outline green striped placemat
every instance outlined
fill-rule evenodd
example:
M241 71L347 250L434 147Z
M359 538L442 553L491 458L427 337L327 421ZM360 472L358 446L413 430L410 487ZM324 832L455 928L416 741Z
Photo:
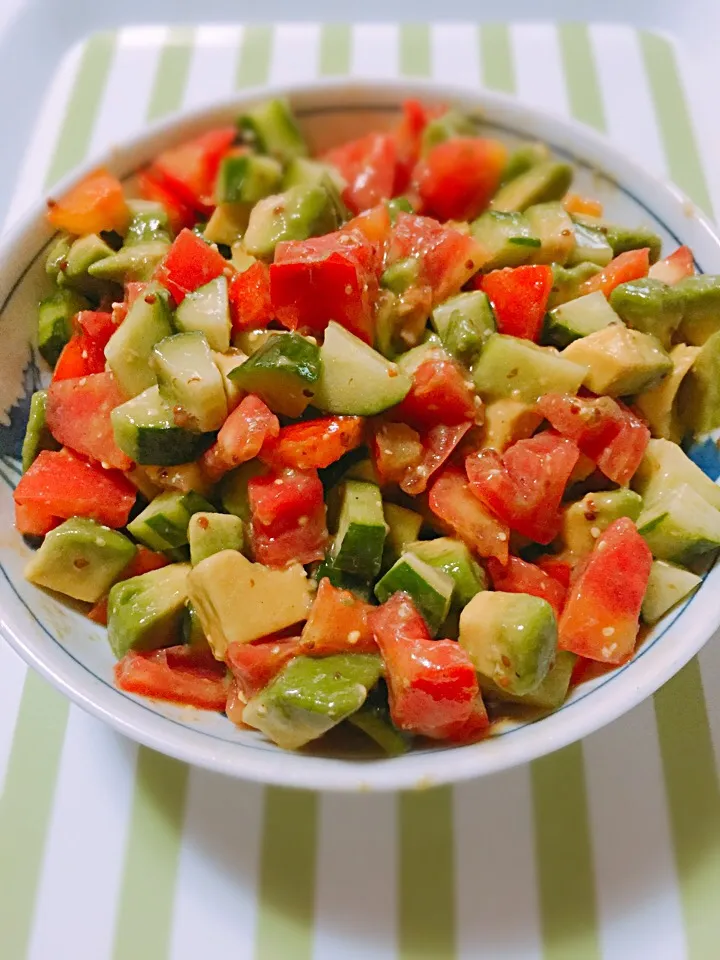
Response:
M0 959L5 960L154 960L216 956L265 960L359 960L367 958L545 958L553 960L720 957L720 816L716 748L720 722L720 654L711 645L650 701L602 732L532 765L461 787L395 796L343 796L304 794L230 781L138 748L70 705L0 643ZM701 156L676 49L663 37L608 25L298 25L131 29L95 36L68 54L47 97L17 190L12 216L87 156L173 110L209 102L242 87L329 75L434 77L445 82L504 91L604 131L650 169L668 175L710 214L716 182Z

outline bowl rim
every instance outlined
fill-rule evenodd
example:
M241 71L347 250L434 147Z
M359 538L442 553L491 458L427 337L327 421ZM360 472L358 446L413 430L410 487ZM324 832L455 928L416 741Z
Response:
M590 700L576 715L573 723L552 723L562 710L517 730L525 735L515 738L501 734L474 745L429 749L403 757L369 761L314 756L271 749L249 750L249 744L223 740L171 721L135 698L109 694L103 683L59 644L47 653L22 632L22 621L0 609L0 634L25 662L80 707L137 742L188 763L252 781L281 786L334 791L389 791L459 782L497 772L533 760L579 740L623 715L668 681L701 649L720 625L720 608L708 602L709 588L704 581L691 599L672 612L657 637L628 664L609 673L607 682L617 677L613 691L600 692L605 682L565 706L569 709ZM576 121L534 107L506 94L440 84L430 80L355 80L326 78L301 84L253 87L189 111L180 110L88 160L53 187L52 193L61 194L101 164L127 176L128 157L136 151L148 159L164 146L197 133L249 104L274 96L286 96L300 107L320 95L332 109L348 108L348 101L371 98L374 108L395 109L404 98L429 98L462 105L497 126L512 125L587 164L617 183L636 180L666 208L692 218L707 242L720 251L720 239L707 217L674 185L646 171L603 136ZM12 252L36 236L46 208L44 198L22 212L0 242L0 264L13 262ZM680 645L655 657L650 667L622 683L619 675L636 664L669 631L692 604L703 613L689 618ZM22 280L24 273L20 263L5 290L5 303ZM18 599L49 637L53 636L18 595Z

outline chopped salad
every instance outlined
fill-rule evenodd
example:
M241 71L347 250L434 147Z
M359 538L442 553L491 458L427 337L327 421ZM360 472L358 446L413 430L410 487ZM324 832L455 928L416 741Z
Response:
M15 501L17 531L43 541L26 567L29 581L86 603L90 619L106 625L119 689L225 714L237 726L255 728L283 748L298 749L343 723L393 756L425 738L460 745L486 736L493 720L520 706L543 712L556 710L583 678L631 658L643 623L652 625L699 584L701 564L720 546L720 491L684 453L680 442L720 427L720 278L697 275L691 251L684 246L665 257L654 231L607 221L599 201L571 192L573 169L536 142L511 151L457 111L406 102L400 123L313 156L286 101L261 102L237 121L163 151L126 186L103 167L48 204L48 220L57 231L47 258L48 294L39 304L38 349L53 371L49 386L33 395Z

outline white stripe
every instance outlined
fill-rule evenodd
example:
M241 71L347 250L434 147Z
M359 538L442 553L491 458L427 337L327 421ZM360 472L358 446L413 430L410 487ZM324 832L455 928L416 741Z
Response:
M197 769L191 769L181 852L179 862L174 910L171 952L172 960L196 960L205 956L231 957L235 960L249 960L253 955L255 932L259 854L264 802L264 788Z
M21 171L8 212L4 227L11 225L40 197L65 116L68 101L74 86L85 44L77 44L64 58L46 96L37 120L36 126L23 160Z
M479 46L478 30L476 25L455 23L451 24L434 25L430 32L432 72L433 78L443 83L461 85L477 89L480 68L478 52Z
M367 796L321 794L320 800L319 833L317 867L314 960L368 960L394 960L396 955L397 881L396 840L396 798L391 795Z
M157 67L161 47L168 34L168 29L161 27L120 30L107 82L90 143L89 156L95 156L123 142L141 130L144 126L149 96Z
M509 29L517 82L517 95L525 102L556 114L568 115L567 91L560 54L557 27L548 25L530 24L532 25L514 25Z
M316 78L318 73L320 37L320 27L316 24L279 24L274 28L271 62L270 81L277 84L298 83Z
M665 175L665 158L654 113L647 74L642 61L637 32L627 27L594 24L589 30L591 46L594 52L608 129L607 134L623 151L657 175Z
M526 765L507 772L456 787L454 791L454 819L456 874L455 893L457 905L457 949L460 960L500 959L539 960L542 954L532 810L530 767ZM432 865L428 864L428 882L432 883Z
M397 25L389 24L358 24L353 27L353 37L351 65L351 73L356 76L372 77L379 79L397 77L399 72L399 33Z
M37 899L28 960L45 960L49 957L71 957L75 960L97 960L110 956L132 798L134 762L137 749L131 742L74 706L70 711L55 794Z
M654 960L678 960L685 956L683 917L672 851L672 844L653 705L649 699L627 716L584 741L585 770L589 803L589 814L598 898L600 936L604 955L608 959L643 955L649 949Z
M194 48L190 66L185 103L187 107L194 108L202 106L229 95L235 87L239 51L242 33L242 28L234 26L212 26L201 26L196 30Z
M2 796L7 767L14 737L15 729L27 671L26 665L4 640L0 640L0 799Z

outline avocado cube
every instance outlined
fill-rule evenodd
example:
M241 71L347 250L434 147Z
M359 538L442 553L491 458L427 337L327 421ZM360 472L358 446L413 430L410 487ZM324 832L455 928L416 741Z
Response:
M383 502L383 513L387 528L387 534L384 546L383 562L388 566L395 562L411 543L418 539L424 518L420 514L401 506Z
M47 390L38 390L31 397L28 421L22 447L22 469L25 473L32 464L39 453L44 450L59 450L60 446L52 435L46 424L46 414Z
M572 183L573 171L571 165L550 159L536 164L517 176L500 188L491 202L492 209L503 211L523 211L532 205L559 200L564 196Z
M107 284L97 278L92 277L89 271L93 264L105 258L113 255L113 250L98 234L89 234L73 241L67 256L65 268L58 276L58 282L78 290L94 299L101 299L103 292L107 292Z
M466 545L460 540L449 537L442 537L431 540L417 541L408 545L408 550L426 563L450 576L454 584L451 606L463 608L477 593L488 588L487 577L482 567L475 561Z
M673 365L672 371L655 387L635 397L635 404L647 421L653 437L662 438L672 441L674 445L681 443L687 430L685 418L687 411L681 410L679 402L679 390L686 375L692 367L702 348L679 343L670 350L669 355Z
M130 219L124 240L125 247L156 241L162 241L168 244L171 240L171 230L167 211L161 203L153 201L138 199L128 200L128 207L130 211Z
M701 583L701 577L694 573L682 567L660 560L655 560L652 565L644 599L642 604L641 615L644 622L648 624L653 624L663 617L669 610L686 597Z
M701 346L714 334L720 330L720 277L711 275L698 275L684 278L674 285L674 292L682 300L683 317L678 333L678 338L692 345Z
M246 706L243 716L245 722L258 729L284 749L297 749L317 738L356 712L364 703L368 692L379 680L382 668L381 658L373 654L336 655L320 658L298 657L288 663L272 682Z
M589 493L579 501L569 504L562 509L561 539L566 549L579 558L591 553L599 536L612 523L621 517L628 517L634 521L638 519L643 506L643 499L639 494L627 488L620 488L616 490Z
M189 598L197 612L204 631L216 657L223 660L230 643L247 643L299 623L307 618L312 602L312 586L302 566L296 562L283 570L274 570L250 561L236 550L225 550L209 556L192 569L188 581Z
M111 588L108 601L108 640L115 656L120 660L129 650L150 651L178 643L187 599L188 574L191 568L186 564L173 564L118 583Z
M555 659L557 651L557 626L554 612L547 601L525 594L484 591L476 595L461 613L459 642L468 652L478 673L512 695L522 696L535 692L546 677Z
M389 599L395 592L404 592L408 594L426 622L431 634L436 635L441 625L448 615L455 583L452 577L441 568L432 566L413 553L404 553L378 582L375 587L375 596L382 603Z
M208 557L225 550L242 550L244 544L243 521L236 516L229 514L198 512L191 517L188 527L188 537L192 565L197 566L200 562Z
M573 342L561 352L562 358L588 367L584 385L598 395L605 394L615 397L636 394L652 388L672 371L672 361L658 339L651 335L627 328L620 324L613 324Z
M508 397L492 401L486 405L482 448L495 450L501 453L518 440L530 438L542 422L542 415L537 412L535 404Z
M533 167L550 159L550 152L546 144L539 142L530 142L521 145L510 154L502 179L503 185L513 180Z
M694 436L704 435L716 429L720 424L720 345L720 330L705 342L695 358L689 371L679 387L677 401L679 411L687 431Z
M614 258L622 253L647 247L651 264L657 261L661 252L662 240L653 230L644 226L629 227L615 223L611 223L601 219L599 223L612 249ZM588 222L592 218L583 218L583 222Z
M580 286L591 277L597 275L601 268L593 262L583 262L567 267L557 264L552 264L553 276L553 285L547 307L551 309L578 297Z
M663 346L668 350L674 333L681 321L683 314L683 298L676 288L656 279L645 278L618 285L612 292L609 299L611 307L630 328L656 336Z
M95 603L105 594L134 557L137 548L129 539L117 531L102 525L89 518L76 517L68 520L47 534L43 543L26 566L25 573L26 578L36 584L85 602Z
M667 490L644 509L637 522L638 531L646 541L655 558L684 565L720 547L720 512L713 507L693 488L686 483Z
M450 109L429 121L425 127L422 136L422 151L423 155L439 144L456 137L473 137L478 135L478 127L476 122L466 115L454 109Z
M172 553L188 545L188 528L192 515L199 512L213 512L213 505L193 491L186 493L171 491L166 491L153 499L143 511L128 524L128 530L136 540L153 550L165 552L172 557L183 555Z
M246 249L252 256L271 261L278 242L303 240L337 230L342 224L342 213L338 196L328 180L319 184L291 187L283 193L264 198L253 206L243 241Z
M500 701L517 703L540 710L552 711L557 709L566 701L573 669L577 660L577 656L571 652L562 650L557 652L554 664L550 668L544 679L536 689L530 693L523 696L514 695L485 677L480 677L480 684L483 695Z
M47 276L57 283L61 281L60 276L66 268L69 253L72 241L69 235L62 233L51 247L46 258L45 268Z
M105 257L95 262L87 269L90 276L98 279L115 281L119 283L142 281L149 281L152 277L157 266L164 257L170 246L169 240L160 240L156 239L124 246L117 252L111 252Z

